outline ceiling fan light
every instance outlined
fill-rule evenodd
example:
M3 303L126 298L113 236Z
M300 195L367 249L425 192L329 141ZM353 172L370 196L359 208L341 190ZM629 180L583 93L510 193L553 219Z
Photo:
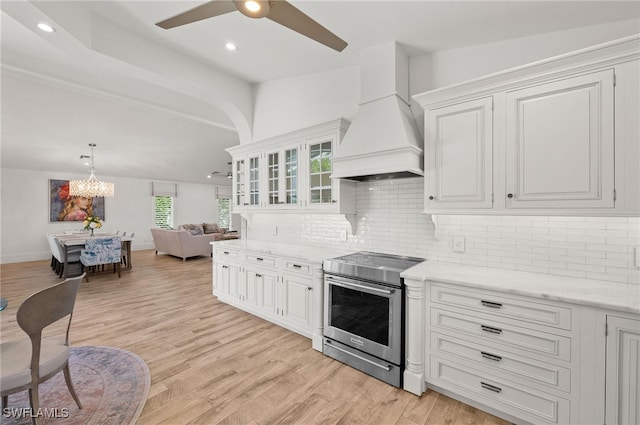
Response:
M258 12L261 8L260 4L257 2L253 0L250 0L245 2L245 6L247 10L253 13L254 13Z
M234 0L237 9L246 16L253 18L262 18L267 16L270 12L270 8L269 1L265 0Z

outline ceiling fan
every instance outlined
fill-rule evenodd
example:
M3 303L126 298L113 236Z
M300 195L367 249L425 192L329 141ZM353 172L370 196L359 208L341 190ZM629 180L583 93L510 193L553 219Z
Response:
M253 18L267 18L340 52L346 47L347 43L285 0L213 0L155 24L161 28L168 29L232 12L237 10L246 16Z
M207 178L211 178L215 175L220 174L220 172L218 171L212 171L208 176L207 174ZM230 169L226 174L225 177L228 179L232 179L233 175ZM227 162L227 165L231 166L232 163L231 162Z

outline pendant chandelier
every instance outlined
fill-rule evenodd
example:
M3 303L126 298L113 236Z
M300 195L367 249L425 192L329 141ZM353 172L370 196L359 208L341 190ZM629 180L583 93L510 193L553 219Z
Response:
M97 145L90 142L91 152L91 158L90 177L86 180L71 180L69 184L70 196L77 196L89 198L98 197L114 197L114 183L105 182L98 180L95 175L94 160L94 149Z

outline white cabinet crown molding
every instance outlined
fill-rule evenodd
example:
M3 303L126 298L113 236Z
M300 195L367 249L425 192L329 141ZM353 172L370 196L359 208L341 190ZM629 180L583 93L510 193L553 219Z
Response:
M640 59L640 34L630 36L571 52L504 70L484 76L417 94L411 97L425 109L432 108L444 103L449 104L455 103L466 99L491 95L496 92L512 90L527 85L534 84L578 74L585 73L622 63Z

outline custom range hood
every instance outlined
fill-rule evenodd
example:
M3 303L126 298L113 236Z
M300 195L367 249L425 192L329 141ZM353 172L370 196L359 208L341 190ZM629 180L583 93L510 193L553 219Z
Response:
M332 160L332 178L347 179L361 181L380 179L423 176L423 139L419 131L410 107L408 76L409 72L408 57L396 42L366 48L361 51L361 104L351 124L336 151Z

